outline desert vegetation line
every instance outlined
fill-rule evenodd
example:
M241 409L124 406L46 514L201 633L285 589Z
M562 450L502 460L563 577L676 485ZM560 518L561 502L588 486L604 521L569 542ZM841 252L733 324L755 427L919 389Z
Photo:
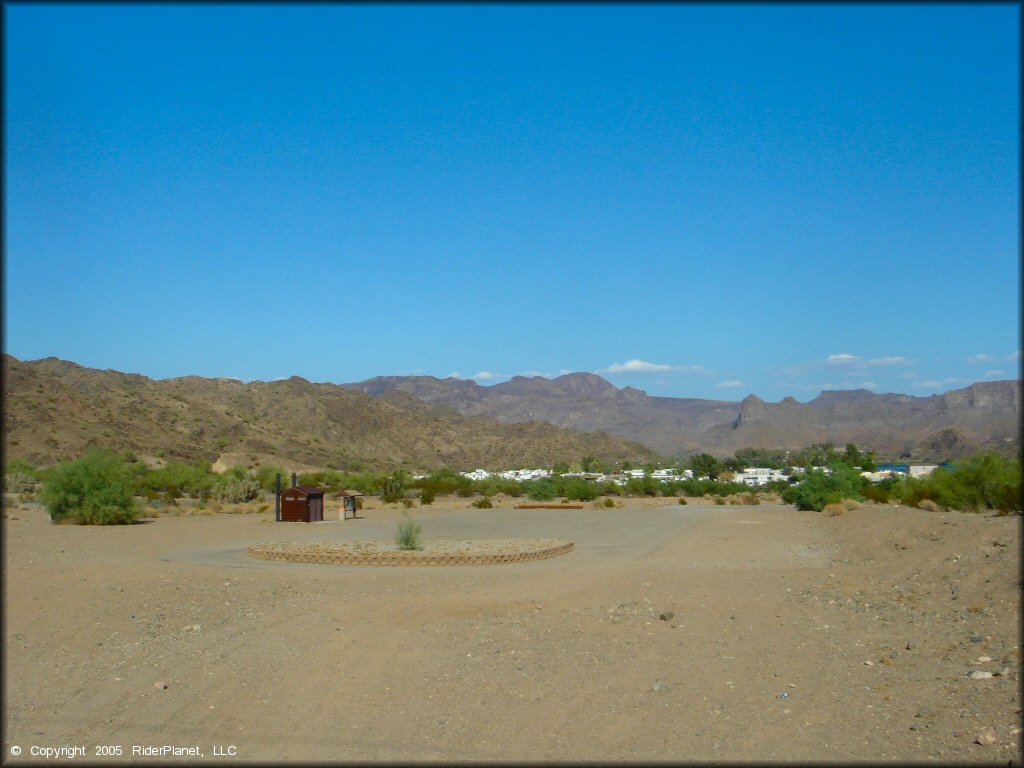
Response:
M985 452L938 468L928 476L916 478L902 476L871 483L860 474L876 465L850 445L845 452L817 448L807 456L823 464L753 490L745 484L730 481L732 468L743 464L739 456L724 461L702 454L690 459L690 469L701 477L663 481L649 475L629 478L624 484L592 482L579 477L558 475L532 480L515 481L493 476L477 481L444 467L417 479L407 472L345 473L329 470L298 475L299 485L315 485L330 495L347 488L380 497L383 502L428 505L441 495L477 498L472 504L481 509L491 507L490 498L500 494L537 503L573 503L632 496L735 497L746 503L757 503L757 493L773 493L800 509L821 511L826 505L848 499L973 511L991 510L1005 514L1022 512L1021 462ZM32 501L36 494L53 521L103 525L130 523L142 516L145 507L155 510L173 508L182 497L191 497L215 511L225 503L258 502L271 489L282 468L271 465L249 468L238 466L216 474L208 464L169 462L158 468L149 468L129 451L93 449L80 458L40 469L19 458L5 465L4 490ZM748 454L747 459L766 459ZM266 503L253 511L266 510Z

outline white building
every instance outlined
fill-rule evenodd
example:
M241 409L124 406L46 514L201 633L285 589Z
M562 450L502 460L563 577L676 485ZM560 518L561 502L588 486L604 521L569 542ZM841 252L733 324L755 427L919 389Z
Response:
M743 483L752 486L762 486L780 480L784 481L788 479L782 470L767 468L748 468L734 476L734 482Z
M909 474L911 478L921 477L929 475L939 466L937 465L909 465Z

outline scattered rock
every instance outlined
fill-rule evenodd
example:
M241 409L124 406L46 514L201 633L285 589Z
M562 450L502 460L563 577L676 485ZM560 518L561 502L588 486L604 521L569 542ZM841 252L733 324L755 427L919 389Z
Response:
M671 689L669 686L663 683L659 679L651 685L651 690L655 692L666 692Z
M154 683L154 687L158 689L165 690L168 688L168 684L163 681L158 681Z
M988 656L982 656L977 659L977 663L990 663L992 660L992 658Z
M200 631L202 628L202 624L197 623L192 625L187 625L183 627L183 631L189 632Z
M984 746L992 746L998 742L998 738L994 728L989 727L981 731L975 738L974 743Z
M670 611L667 611L660 614L659 618L663 621L667 621L671 620L674 616L674 612Z
M988 679L994 677L993 673L989 671L973 670L968 675L969 678L974 680L983 679Z
M980 635L972 635L970 638L970 642L973 643L978 643L983 642L984 638Z
M912 641L908 641L905 646L905 650L914 650L916 646L915 645Z
M928 718L932 717L934 711L932 707L928 705L926 705L919 708L915 715L915 718Z

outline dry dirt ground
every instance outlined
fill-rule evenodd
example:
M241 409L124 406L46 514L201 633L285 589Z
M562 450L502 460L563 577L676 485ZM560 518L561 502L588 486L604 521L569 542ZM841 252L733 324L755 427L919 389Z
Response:
M128 762L134 746L197 746L205 758L137 757L134 762L406 761L860 761L1020 763L1020 518L867 505L832 518L779 505L711 506L632 502L620 509L549 510L473 509L441 501L412 513L427 538L563 537L577 542L574 551L547 561L503 565L399 568L278 563L248 559L244 548L260 541L391 540L401 511L367 508L359 520L277 525L272 513L162 518L134 526L100 528L52 525L38 506L8 505L5 516L4 763L32 763L31 748L85 747L87 760L102 746L120 746Z

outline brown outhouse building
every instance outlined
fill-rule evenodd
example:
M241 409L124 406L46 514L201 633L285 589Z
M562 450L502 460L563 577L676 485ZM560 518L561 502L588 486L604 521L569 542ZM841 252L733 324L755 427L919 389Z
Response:
M281 521L302 522L323 521L324 492L315 487L295 485L281 492Z

